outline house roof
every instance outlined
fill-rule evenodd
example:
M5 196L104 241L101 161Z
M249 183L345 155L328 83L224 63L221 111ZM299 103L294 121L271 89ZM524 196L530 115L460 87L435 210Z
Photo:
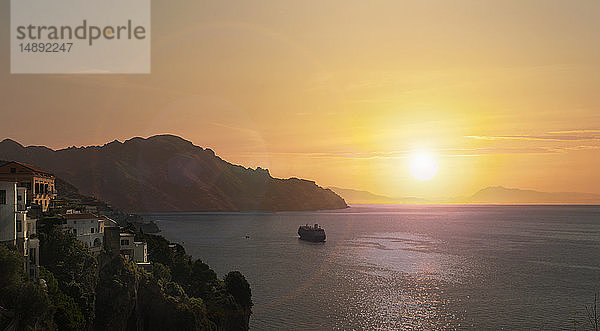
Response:
M79 219L99 219L99 217L93 214L89 213L80 213L76 214L67 214L63 215L64 218L68 220Z
M21 162L15 161L3 161L0 165L0 167L3 166L13 163L24 167L34 172L42 173L48 175L53 176L53 174L45 170L39 168L35 166Z
M110 226L110 225L114 226L118 226L118 222L104 215L100 216L99 219L101 219L105 221L105 226Z

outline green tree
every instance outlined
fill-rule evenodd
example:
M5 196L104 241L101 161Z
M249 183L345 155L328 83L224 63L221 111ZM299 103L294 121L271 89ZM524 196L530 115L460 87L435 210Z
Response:
M160 263L154 263L153 262L152 273L154 277L157 281L167 281L165 282L171 281L172 278L170 270L168 267Z
M219 280L216 274L209 266L198 259L193 264L191 268L191 273L190 282L188 287L188 291L192 296L197 297L207 298L214 290L213 288L219 286Z
M86 322L80 308L72 297L68 296L61 291L58 285L58 282L52 273L42 266L40 269L40 278L44 279L46 283L48 296L49 296L54 310L54 320L59 330L80 330L84 328Z
M185 311L194 307L195 315L202 320L208 318L218 329L227 330L247 330L252 306L250 287L241 273L235 272L229 275L229 290L225 281L218 278L217 274L206 264L199 260L193 260L191 256L187 255L183 246L177 244L173 245L161 236L142 233L131 227L130 231L134 232L136 240L145 240L148 244L149 259L158 267L153 273L155 282L159 284L161 295L166 296L169 302L176 303L181 307L186 307ZM147 282L147 288L152 290L154 301L158 296L152 282ZM202 302L204 313L200 315L197 302ZM163 325L157 322L152 325ZM159 312L147 315L153 316ZM190 302L197 303L190 306ZM165 318L159 320L164 322ZM164 268L168 269L168 274Z
M65 233L61 227L62 220L57 218L46 218L38 221L38 235L40 242L40 264L46 268L55 278L60 291L74 300L83 315L86 322L86 328L90 328L93 324L95 312L95 292L98 276L98 267L96 259L88 248L73 235L69 233Z
M24 270L25 257L14 248L0 243L0 270L2 270L2 277L0 277L0 329L25 330L48 328L53 326L49 298L43 288L29 279Z
M242 273L238 271L232 271L227 274L225 278L225 282L227 290L236 300L241 306L248 309L252 307L253 303L251 297L251 291L250 286L246 279Z

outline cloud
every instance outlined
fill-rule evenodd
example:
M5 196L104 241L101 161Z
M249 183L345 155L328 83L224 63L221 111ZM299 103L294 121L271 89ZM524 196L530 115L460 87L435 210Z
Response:
M238 153L235 156L246 157L289 158L331 159L358 160L391 159L402 159L409 158L413 151L411 150L401 150L384 152L380 151L370 152L351 152L347 151L333 152L276 152L268 151ZM559 147L552 146L546 147L511 147L489 148L449 148L436 150L435 153L441 157L475 157L498 154L508 155L527 154L538 154L559 153L576 150L581 150L600 149L600 145L577 145L579 146Z
M498 146L480 149L481 153L488 154L492 153L497 154L511 154L534 153L561 153L571 151L600 149L600 130L592 129L576 129L572 130L562 130L548 131L542 134L520 135L474 135L464 136L464 138L488 141L511 141L518 145ZM539 146L531 146L531 145L519 147L518 143L527 141L538 142Z
M255 152L239 153L235 155L246 157L254 157L258 156L267 157L296 157L303 158L326 159L360 159L364 160L375 159L393 159L404 158L409 155L409 151L371 152L356 152L343 151L339 152Z
M581 129L577 130L570 130L552 131L547 132L550 134L561 134L580 133L600 133L600 129Z
M221 123L217 122L210 122L211 125L236 131L252 134L260 137L260 133L256 130L250 129L248 128L235 126Z
M478 157L490 155L547 154L562 153L571 151L592 150L600 150L600 130L589 130L580 130L551 131L538 135L475 135L466 136L464 138L491 141L511 141L515 144L509 144L478 147L471 147L449 146L445 148L439 148L432 152L441 157ZM406 150L380 151L364 152L340 151L309 152L303 151L294 152L262 151L250 151L235 154L239 157L286 158L291 159L298 158L344 160L407 159L415 151L408 149ZM537 141L539 145L520 145L518 142Z
M567 134L563 135L509 135L495 136L475 135L465 136L465 138L483 140L524 140L547 141L567 141L590 140L600 140L600 130L598 135L576 135L578 134L570 135Z

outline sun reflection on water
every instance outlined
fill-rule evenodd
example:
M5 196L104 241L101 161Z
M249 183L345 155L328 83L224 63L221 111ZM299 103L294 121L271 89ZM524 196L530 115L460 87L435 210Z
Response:
M345 315L337 329L346 329L350 324L358 329L380 330L401 329L437 329L460 325L460 317L446 309L448 299L444 295L442 289L447 281L442 279L440 269L447 265L446 257L436 252L436 243L426 238L404 234L384 234L358 238L347 243L346 256L355 266L353 272L343 274L342 279L356 289L339 307L331 307L345 310Z

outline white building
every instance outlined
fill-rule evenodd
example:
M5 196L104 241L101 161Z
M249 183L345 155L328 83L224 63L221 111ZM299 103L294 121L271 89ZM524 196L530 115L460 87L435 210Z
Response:
M109 227L119 227L119 224L114 220L104 215L103 215L99 217L99 219L104 221L104 228Z
M147 251L147 243L143 242L135 242L134 238L134 234L125 232L121 233L118 223L106 216L97 216L93 214L72 212L64 215L65 223L63 227L64 230L74 234L78 240L84 243L93 253L98 254L102 251L106 239L108 243L109 250L115 250L115 254L121 254L128 261L132 261L140 265L148 264Z
M0 242L10 244L16 247L26 258L25 268L33 280L39 278L39 241L36 237L36 220L27 217L27 189L23 187L17 187L17 182L0 181Z
M126 260L132 260L137 263L148 263L147 256L147 243L143 242L134 242L134 234L124 232L126 233L120 233L120 251Z
M85 244L93 253L98 254L101 252L104 240L104 220L96 215L87 213L73 213L62 215L66 222L63 226L63 229L75 235L77 239Z

